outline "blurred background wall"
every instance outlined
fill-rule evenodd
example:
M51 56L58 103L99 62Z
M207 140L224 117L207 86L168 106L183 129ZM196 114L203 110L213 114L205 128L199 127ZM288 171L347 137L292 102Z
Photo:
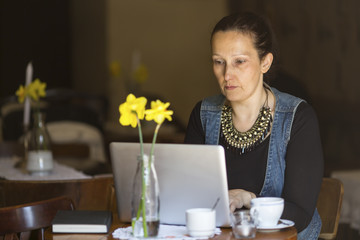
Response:
M358 73L360 50L360 2L351 0L322 0L318 1L304 0L289 1L271 0L229 0L229 12L239 9L254 11L269 18L277 37L280 56L280 75L272 84L278 88L304 98L313 105L318 115L320 126L325 158L325 174L329 174L334 169L345 169L360 168L360 143L358 139L360 132L358 126L360 122L360 114L358 110L360 106L360 83Z
M124 82L131 81L131 74L133 70L133 57L138 58L148 68L148 80L141 85L140 93L154 94L170 102L172 107L180 118L183 123L187 122L191 109L198 100L209 94L217 93L217 85L212 74L209 36L213 26L219 18L227 13L226 2L215 0L194 0L176 1L158 0L154 1L132 0L119 1L115 0L109 0L107 7L107 44L108 64L114 61L119 61L121 68L121 77L110 79L110 95L115 106L122 101L129 90Z
M204 97L219 92L211 68L209 38L212 27L223 15L240 10L250 10L268 17L275 31L278 41L280 56L280 76L271 84L280 89L305 98L314 106L318 114L320 124L327 169L360 167L359 158L359 108L360 102L358 69L360 52L360 2L353 0L295 0L291 1L269 0L177 0L20 0L16 1L0 0L1 14L0 93L2 97L13 94L20 84L24 83L26 64L32 60L34 67L34 76L48 83L48 88L65 87L106 96L109 100L108 124L110 129L119 128L118 119L118 106L130 91L139 95L154 96L170 102L179 122L185 126L194 104ZM132 85L134 66L141 62L146 68L148 76L144 84Z

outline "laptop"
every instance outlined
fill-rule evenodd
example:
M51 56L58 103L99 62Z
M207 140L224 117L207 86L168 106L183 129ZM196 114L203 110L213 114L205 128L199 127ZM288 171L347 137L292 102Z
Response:
M219 227L230 227L230 216L226 170L224 150L222 146L212 145L172 144L156 143L154 151L155 165L159 183L160 193L160 222L164 224L186 225L185 210L191 208L212 208L218 198L221 198L216 206L216 225ZM140 143L114 142L110 144L110 150L117 200L118 213L120 221L125 222L131 222L131 203L133 180L137 165L137 157L140 152ZM149 154L151 145L150 143L144 143L144 152Z

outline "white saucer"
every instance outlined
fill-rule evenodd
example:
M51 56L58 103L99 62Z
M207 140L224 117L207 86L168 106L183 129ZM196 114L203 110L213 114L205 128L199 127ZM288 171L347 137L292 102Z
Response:
M286 228L294 226L294 222L290 220L282 219L280 219L278 224L276 226L268 227L264 227L258 226L257 229L259 231L275 231Z

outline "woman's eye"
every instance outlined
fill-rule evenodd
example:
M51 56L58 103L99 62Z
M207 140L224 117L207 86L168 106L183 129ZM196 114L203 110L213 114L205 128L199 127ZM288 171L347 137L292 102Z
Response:
M241 64L245 62L245 60L241 59L239 59L234 62L237 64Z
M215 59L214 61L213 59L213 63L216 65L220 65L224 64L224 61Z

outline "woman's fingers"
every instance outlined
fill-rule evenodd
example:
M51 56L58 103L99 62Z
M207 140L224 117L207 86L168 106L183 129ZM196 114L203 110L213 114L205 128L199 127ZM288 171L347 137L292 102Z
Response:
M251 199L256 198L256 196L254 193L246 191L242 189L234 189L229 191L229 201L230 211L233 212L234 212L236 208L240 208L244 207L249 208L252 206L250 205Z

